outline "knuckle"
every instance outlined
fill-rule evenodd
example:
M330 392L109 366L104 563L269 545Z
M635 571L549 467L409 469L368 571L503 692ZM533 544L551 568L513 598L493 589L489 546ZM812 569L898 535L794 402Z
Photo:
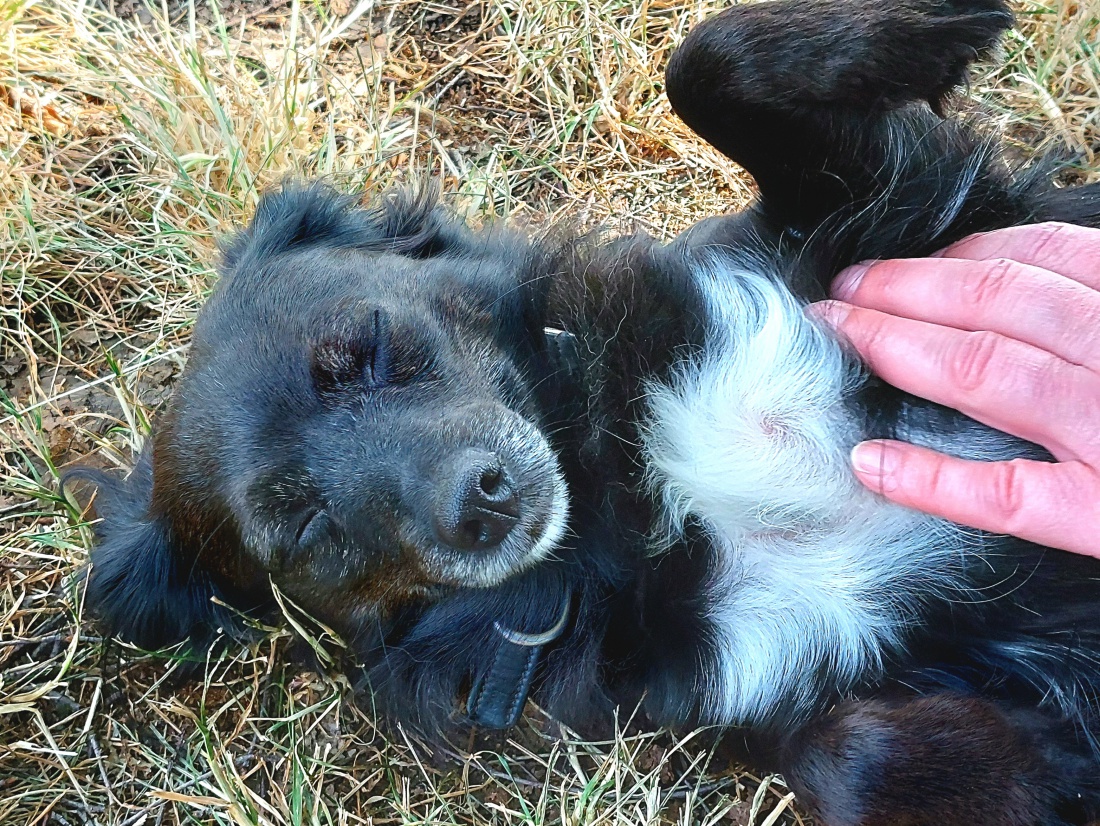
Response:
M855 309L848 316L843 328L851 343L864 358L871 360L884 351L889 336L887 319L877 313Z
M956 345L947 349L947 362L946 371L950 380L958 387L966 391L974 391L987 383L997 362L1002 343L1001 337L997 334L985 331L966 333Z
M1053 239L1061 237L1068 230L1072 230L1073 226L1066 223L1054 220L1048 220L1032 225L1039 237L1038 244L1048 243Z
M949 494L949 481L947 477L947 468L945 458L941 456L933 456L924 471L923 486L931 499L936 500L942 499Z
M983 504L996 524L1006 533L1018 533L1024 509L1024 495L1020 464L1016 461L992 463L989 467L990 476L986 500Z
M977 267L963 279L962 290L964 301L975 307L995 305L999 303L1004 295L1011 287L1014 280L1015 262L1008 259L998 258L987 262L983 262L983 266Z
M1067 240L1066 237L1067 233L1072 233L1073 227L1064 223L1053 221L1046 221L1028 228L1029 235L1034 234L1034 239L1031 243L1031 252L1033 260L1043 260L1062 261L1061 253Z
M864 330L864 339L868 349L872 351L877 351L882 349L884 343L888 338L887 326L884 320L873 315L869 315L865 323Z

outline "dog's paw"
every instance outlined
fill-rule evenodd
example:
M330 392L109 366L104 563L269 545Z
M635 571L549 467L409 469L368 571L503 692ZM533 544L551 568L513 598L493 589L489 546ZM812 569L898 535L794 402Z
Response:
M1013 25L1014 18L1007 5L1000 0L943 0L937 3L911 10L902 23L896 45L903 55L910 72L908 80L915 98L927 100L934 109L939 109L945 97L954 89L966 83L968 65L997 43L1004 32Z

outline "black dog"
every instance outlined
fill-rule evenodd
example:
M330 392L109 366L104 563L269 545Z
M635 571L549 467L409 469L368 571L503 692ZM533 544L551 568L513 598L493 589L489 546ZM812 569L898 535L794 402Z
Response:
M748 212L703 221L667 247L644 237L536 242L506 232L474 234L424 199L395 196L366 211L320 188L291 189L264 199L253 223L226 248L222 282L198 320L189 367L147 450L128 479L98 476L101 523L87 598L112 631L146 646L206 637L234 622L218 601L252 612L270 609L273 585L352 641L378 703L396 718L433 730L460 723L511 726L532 690L543 705L574 722L640 703L653 722L741 726L755 762L781 770L825 824L1066 824L1100 817L1100 563L1005 538L980 535L888 503L858 486L847 468L848 448L864 437L898 437L968 457L1047 456L1040 450L867 378L840 345L801 312L841 267L866 259L927 254L973 232L1049 219L1100 225L1100 188L1054 189L1044 174L1011 175L992 144L937 111L971 59L1012 22L1000 0L819 1L738 6L698 27L668 66L668 92L677 111L701 135L756 176L762 197Z

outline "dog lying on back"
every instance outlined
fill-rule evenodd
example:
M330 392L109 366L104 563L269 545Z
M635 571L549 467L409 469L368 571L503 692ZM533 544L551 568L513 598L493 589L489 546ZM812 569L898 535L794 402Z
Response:
M645 237L535 241L503 229L473 233L429 200L398 193L365 209L320 187L291 188L264 198L252 223L225 248L222 281L197 321L189 366L139 463L125 480L98 473L99 534L86 598L111 631L149 648L189 638L200 644L237 621L221 604L249 613L271 610L272 585L348 639L377 701L393 718L433 731L459 725L512 726L529 695L574 724L638 704L653 723L742 727L754 763L781 772L825 824L1078 824L1100 815L1100 563L1002 537L984 536L892 504L860 487L848 469L848 450L864 437L896 437L969 458L1048 457L1039 449L870 379L843 346L802 312L840 268L864 259L928 254L971 233L1046 219L1100 225L1100 188L1055 189L1042 174L1011 175L992 144L938 111L976 53L993 44L1012 19L1000 0L809 0L734 7L698 27L671 59L666 84L675 109L702 137L754 174L762 195L748 211L703 221L666 246Z

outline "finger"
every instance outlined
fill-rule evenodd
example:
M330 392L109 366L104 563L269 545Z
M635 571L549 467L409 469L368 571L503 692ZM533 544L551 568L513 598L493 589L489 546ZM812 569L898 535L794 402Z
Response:
M1081 463L1048 463L1025 460L989 463L962 460L904 443L888 441L871 441L857 445L852 454L852 466L861 482L892 501L972 527L996 533L1009 534L1038 543L1100 558L1100 480L1093 469Z
M1043 349L1069 361L1100 369L1100 292L1054 272L1005 258L976 261L949 258L932 259L890 260L844 271L834 284L833 296L860 306L896 315L970 331L990 330Z
M966 332L835 302L827 302L814 310L857 350L875 374L896 387L953 408L992 427L1045 446L1057 459L1100 459L1093 434L1086 431L1100 403L1100 375L1037 348L992 332Z
M938 256L960 259L981 260L1008 258L1019 262L1053 271L1095 289L1100 289L1100 229L1090 228L1055 222L1037 224L1010 228L971 236L944 249Z

